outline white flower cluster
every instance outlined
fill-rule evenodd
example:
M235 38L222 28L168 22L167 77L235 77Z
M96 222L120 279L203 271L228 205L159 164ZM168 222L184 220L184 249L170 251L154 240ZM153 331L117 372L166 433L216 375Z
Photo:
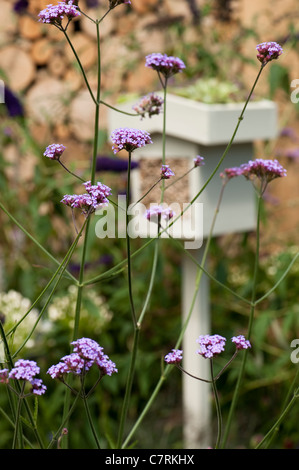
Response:
M21 321L21 322L17 327L13 335L9 339L13 338L13 344L18 347L27 338L28 334L34 326L38 313L38 309L32 309L29 314L25 316L31 306L32 302L27 298L23 296L20 292L14 290L10 290L7 292L0 292L0 315L4 325L4 329L7 334L13 327ZM30 339L25 345L30 348L34 345L34 339ZM0 352L0 359L3 359L3 346L1 343Z

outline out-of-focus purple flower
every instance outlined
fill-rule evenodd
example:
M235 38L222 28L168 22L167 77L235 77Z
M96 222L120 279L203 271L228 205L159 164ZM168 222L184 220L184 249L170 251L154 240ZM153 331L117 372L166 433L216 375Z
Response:
M28 380L28 381L32 380L35 375L39 374L40 370L35 361L20 359L14 364L14 368L11 369L9 373L9 379L24 380Z
M257 52L258 50L257 58L264 66L270 61L274 59L278 59L278 57L282 54L283 50L281 46L278 43L274 42L266 42L259 44L256 47Z
M161 179L169 179L170 177L175 175L175 174L168 165L162 165L161 170Z
M109 0L109 8L112 9L119 5L123 4L127 4L130 5L131 3L131 1L129 0Z
M169 220L174 217L175 213L174 212L171 208L165 208L161 205L155 205L146 211L145 216L148 220L154 222L158 222L162 218L165 220Z
M24 110L20 100L18 98L7 86L5 86L4 91L4 102L6 106L8 113L10 117L16 117L20 116L20 117L24 116Z
M65 195L61 201L64 204L72 208L72 209L77 208L81 209L83 214L88 215L95 211L97 209L108 205L109 202L108 197L111 193L111 189L107 186L99 182L93 186L89 180L88 182L82 184L85 186L86 192L85 194L77 195Z
M1 369L0 372L0 383L8 383L8 378L9 370L7 369Z
M141 98L139 102L135 104L132 108L135 112L141 116L141 119L145 118L147 114L150 119L152 115L157 115L161 113L164 100L160 97L154 93L151 93Z
M169 56L165 54L157 53L153 53L146 56L146 61L145 66L153 69L162 74L166 79L174 75L183 71L186 67L183 61L177 57Z
M103 156L98 156L96 162L96 170L97 172L101 171L116 172L114 173L123 172L127 172L128 168L128 161L120 158L114 158ZM131 162L131 169L134 169L138 167L138 162L132 161Z
M280 135L282 137L288 137L295 141L299 140L298 139L298 136L294 129L289 127L285 127L281 130Z
M284 151L284 156L285 156L292 159L298 159L299 157L299 149L298 147L296 148L288 149Z
M114 153L116 153L123 149L129 152L131 152L137 148L141 148L148 144L153 144L149 133L145 131L132 128L119 128L114 130L111 135L111 139L113 143L112 149Z
M59 363L50 367L47 372L54 379L63 379L64 375L70 373L77 375L84 375L94 364L98 367L102 376L107 375L111 376L114 373L118 372L115 365L104 352L103 348L94 340L87 338L81 338L71 343L74 348L74 352L68 355L63 357Z
M28 0L18 0L14 2L13 9L17 14L22 14L26 12L29 5L29 4Z
M239 335L237 336L232 337L232 341L235 345L237 349L246 349L251 348L251 345L248 339L247 341L243 335Z
M172 349L172 351L166 355L165 355L164 359L166 363L171 364L176 364L181 362L183 358L183 351L181 350L176 349Z
M87 8L94 8L98 6L99 6L99 0L86 0L86 4Z
M239 167L230 167L232 168L228 168L224 169L224 171L220 173L220 177L224 179L230 180L231 178L242 175L242 169Z
M195 168L196 167L199 167L205 165L204 158L205 157L202 157L198 155L198 156L193 159L194 163Z
M48 24L52 24L56 26L61 27L62 21L66 16L69 21L76 17L81 15L80 11L77 10L77 5L73 5L73 0L67 1L61 1L56 5L50 4L38 14L39 21Z
M195 341L199 343L200 347L200 348L197 352L198 354L203 356L205 358L213 358L214 356L219 354L224 351L225 344L226 342L226 338L216 334L217 335L202 335Z
M52 144L48 146L47 147L43 155L53 160L59 160L66 148L64 145L60 144Z

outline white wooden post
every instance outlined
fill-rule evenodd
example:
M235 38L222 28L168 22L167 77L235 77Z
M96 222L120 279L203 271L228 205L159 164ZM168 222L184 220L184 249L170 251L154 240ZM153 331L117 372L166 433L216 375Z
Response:
M184 419L183 436L186 448L201 449L205 449L212 445L211 422L211 385L183 374L183 413ZM210 316L209 279L203 273L189 323L184 336L183 345L183 367L190 373L196 376L208 379L210 378L209 362L196 353L199 346L195 340L202 334L211 334ZM198 269L196 265L186 253L182 261L183 274L182 279L182 317L183 325L188 316L195 291L196 280L198 273ZM190 254L200 262L204 248L204 245L201 249L191 250Z

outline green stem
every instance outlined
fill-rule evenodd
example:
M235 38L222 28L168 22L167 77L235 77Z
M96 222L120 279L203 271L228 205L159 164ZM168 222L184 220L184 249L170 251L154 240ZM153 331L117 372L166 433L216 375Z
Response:
M254 267L253 278L253 283L250 312L247 333L247 339L249 340L251 335L254 316L256 302L255 302L257 282L257 278L259 263L259 255L260 233L260 223L262 199L261 195L259 195L258 198L256 234L256 250ZM225 447L228 437L230 429L232 422L232 418L236 407L240 392L246 364L248 352L248 348L244 352L243 359L239 373L238 378L230 408L223 440L222 447Z
M162 165L164 165L166 160L166 114L167 109L166 105L167 99L167 78L165 78L165 82L163 85L164 95L163 100L164 98L163 109L163 124L162 143ZM160 202L162 203L164 199L165 181L166 180L162 179L161 192L161 200Z
M293 406L296 400L299 397L298 392L299 394L299 389L297 389L294 394L291 400L282 413L278 419L269 431L260 442L256 447L256 449L258 449L262 447L262 446L267 440L271 435L273 433L278 430L279 427L281 423L285 418Z
M136 327L137 322L136 317L135 308L133 299L132 286L132 280L131 257L130 237L129 230L129 211L131 184L130 186L131 162L131 158L132 154L130 150L128 153L128 168L127 179L126 214L126 238L127 256L127 260L128 270L127 268L128 276L128 284L129 298L132 318L134 327Z
M118 436L117 447L118 449L123 448L122 445L123 436L125 423L129 406L131 392L134 375L138 348L140 328L138 324L137 326L136 324L134 332L133 347L130 365L124 400L122 410L120 421L119 431Z
M19 434L20 442L21 443L22 442L21 431L19 427L20 423L21 408L22 406L23 397L25 385L25 381L23 381L19 395L18 403L16 412L15 425L14 435L13 438L12 449L16 449L18 436ZM22 447L22 446L20 443L20 447Z
M92 418L89 407L88 402L88 400L84 392L83 395L83 400L86 413L91 430L96 443L97 448L100 449L101 447L97 434Z
M62 29L63 32L67 40L67 41L71 48L74 54L83 76L84 80L89 92L92 99L96 106L98 103L92 91L90 86L85 72L79 57L68 35L65 29Z

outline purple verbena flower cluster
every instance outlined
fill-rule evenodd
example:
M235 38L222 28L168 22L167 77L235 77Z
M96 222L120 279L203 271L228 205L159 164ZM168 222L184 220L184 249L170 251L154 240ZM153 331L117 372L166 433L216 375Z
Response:
M287 172L277 160L255 159L257 160L251 160L247 163L243 164L239 167L234 167L225 169L220 175L223 179L224 178L230 179L236 176L243 175L246 179L250 180L255 184L257 179L260 187L256 188L263 194L269 182L277 178L286 176Z
M154 93L151 93L141 98L138 103L133 106L132 108L135 112L141 116L141 119L146 117L147 114L150 118L151 116L160 114L164 100L160 97Z
M56 5L50 4L38 14L39 21L48 24L52 24L56 26L61 27L62 21L66 15L69 21L74 18L79 16L82 14L78 10L76 5L73 5L73 0L68 1L61 1Z
M17 380L22 380L30 383L32 388L30 392L36 395L41 395L45 393L46 387L41 380L34 377L39 374L40 370L35 361L21 359L16 362L11 370L5 369L0 370L0 382L8 384L10 379Z
M274 42L263 42L265 43L257 44L256 48L258 52L257 57L260 62L264 65L265 65L270 61L274 59L278 59L278 57L282 54L283 50L281 46L278 43Z
M148 144L153 144L149 133L145 131L132 128L118 128L113 131L111 135L111 139L113 143L112 149L115 154L123 149L129 152L131 152L137 148L141 148Z
M239 335L237 336L232 337L232 341L235 345L237 349L246 349L251 348L251 345L248 339L247 341L243 335Z
M165 355L164 359L166 363L170 364L174 364L179 363L182 361L183 357L183 351L181 350L176 349L172 349L172 351L166 355Z
M87 338L82 338L72 342L74 352L61 358L61 361L57 364L50 367L47 372L53 379L62 379L67 374L71 373L77 375L83 375L94 365L98 367L102 376L106 375L110 376L118 371L115 365L104 352L103 348L94 340Z
M52 144L48 146L47 147L43 155L53 160L59 160L66 148L64 145L60 144Z
M204 159L204 157L202 157L198 155L198 156L193 159L194 163L194 166L197 167L203 166L205 164Z
M171 169L169 166L164 164L161 168L161 179L169 179L170 177L175 175L175 174Z
M146 56L146 61L145 66L153 69L162 74L166 79L174 75L174 74L182 72L186 67L183 61L177 57L169 56L165 54L157 53L153 53Z
M78 208L82 210L83 214L88 215L93 212L97 209L106 206L109 202L108 197L111 193L111 189L107 186L99 182L93 186L89 180L88 182L82 184L85 186L86 192L85 194L77 195L65 195L61 201L64 204L72 208Z
M146 211L145 215L148 220L154 222L159 222L157 221L162 219L166 220L169 220L174 217L175 213L174 212L171 208L165 208L161 205L155 205Z
M227 339L217 334L215 335L202 335L195 341L200 344L200 348L197 352L198 354L203 356L205 358L213 358L214 356L219 354L224 351L225 344Z

